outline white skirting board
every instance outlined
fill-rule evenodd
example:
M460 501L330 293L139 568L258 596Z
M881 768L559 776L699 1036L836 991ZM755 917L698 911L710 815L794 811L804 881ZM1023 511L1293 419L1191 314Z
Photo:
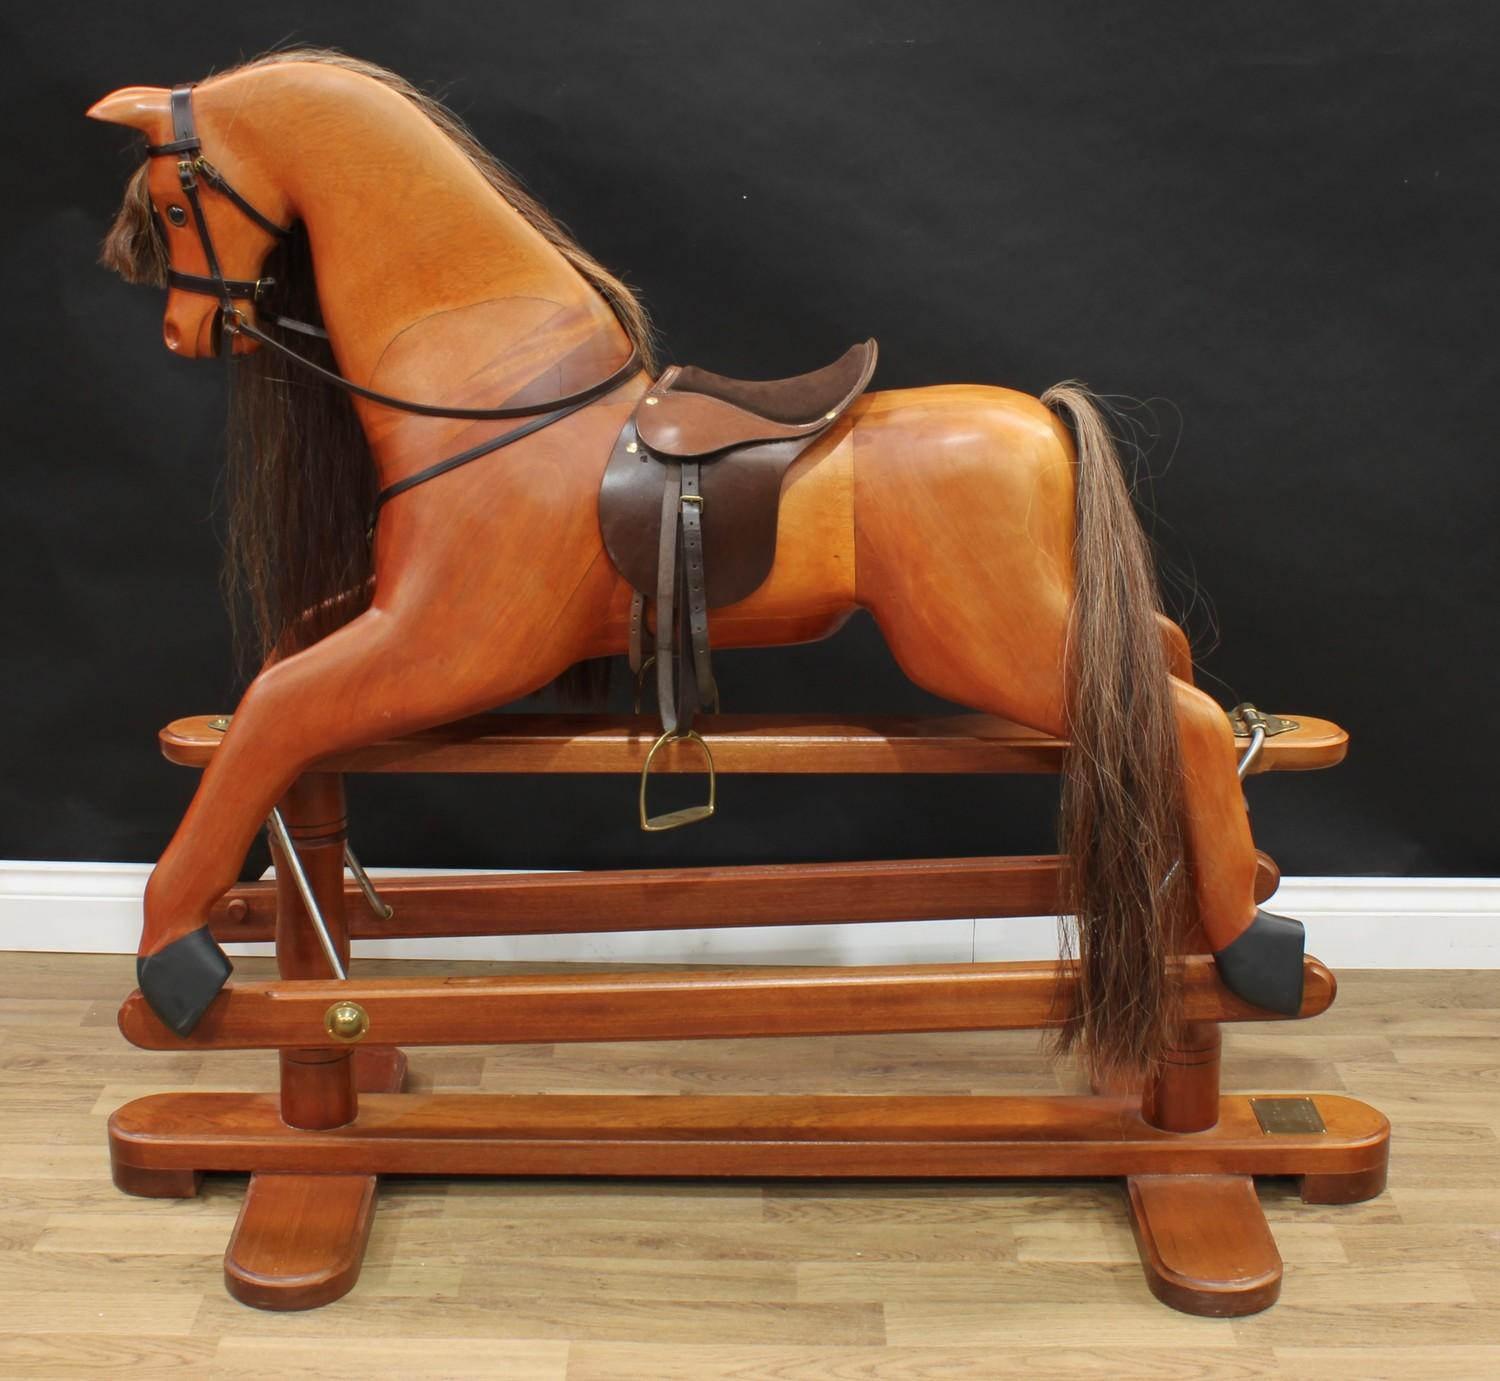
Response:
M579 935L359 941L353 951L358 957L666 963L867 964L990 961L1055 957L1057 950L1057 918L1036 917ZM1309 951L1334 968L1500 968L1500 878L1286 877L1267 908L1306 923ZM151 867L143 864L0 861L0 950L133 954L139 938L142 892ZM236 945L230 953L269 953L270 945ZM372 875L433 873L422 869L372 869Z

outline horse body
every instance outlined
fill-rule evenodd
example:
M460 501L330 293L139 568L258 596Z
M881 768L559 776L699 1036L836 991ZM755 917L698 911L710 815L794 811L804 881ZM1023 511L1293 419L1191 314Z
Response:
M382 509L373 545L373 595L366 610L309 647L271 659L249 688L147 890L141 955L155 955L201 928L273 806L303 770L329 754L448 721L529 694L580 660L625 650L630 591L605 554L595 507L611 444L648 385L646 375L501 452L403 493ZM1043 402L1007 389L960 385L866 394L798 459L784 483L775 561L768 579L749 598L711 613L714 644L751 647L826 637L858 607L870 609L904 672L940 696L1061 736L1069 730L1069 676L1093 676L1072 643L1083 465L1113 464L1112 457L1077 455L1070 431ZM557 397L606 377L628 357L632 344L616 313L550 238L493 189L449 137L396 92L365 75L317 62L284 62L235 70L196 89L203 142L234 186L271 217L306 223L328 337L343 374L379 391L459 408ZM1254 854L1236 775L1232 734L1218 706L1182 680L1166 693L1181 745L1185 826L1196 915L1212 950L1228 950L1258 918L1253 898ZM503 430L502 424L410 415L354 399L382 487ZM188 357L214 352L217 303L174 290L163 321L167 346ZM228 212L214 221L226 276L254 275L272 243L268 233ZM90 112L163 138L167 92L131 87ZM191 233L166 229L172 263L193 273L207 270ZM163 208L178 188L165 159L149 172L152 201Z

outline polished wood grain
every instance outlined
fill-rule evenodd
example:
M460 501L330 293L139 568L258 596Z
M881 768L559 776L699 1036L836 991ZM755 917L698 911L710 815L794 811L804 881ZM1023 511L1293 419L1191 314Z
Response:
M316 1173L288 1174L253 1172L225 1254L224 1273L228 1292L242 1303L263 1309L286 1310L317 1308L343 1297L358 1280L375 1212L378 1177L373 1173L362 1175Z
M557 934L961 918L1054 915L1060 911L1061 858L1040 856L683 868L379 877L378 890L392 915L372 912L352 878L344 885L344 913L351 937L361 939L467 935ZM209 913L215 938L224 943L274 939L277 884L265 881L237 885ZM1275 863L1265 854L1258 854L1255 895L1262 902L1274 894L1280 878Z
M604 401L529 436L497 462L458 469L386 506L376 535L370 608L324 640L264 667L203 760L200 788L146 888L142 954L202 927L274 803L282 801L344 948L342 770L637 771L649 738L639 720L434 729L530 692L581 659L623 650L628 587L604 557L593 501L610 442L646 385L637 378ZM546 1129L567 1107L423 1094L358 1094L355 1061L321 1027L335 997L361 1003L377 1042L517 1042L928 1031L1048 1025L1069 992L1053 965L642 977L319 982L306 924L282 868L276 927L283 982L231 985L185 1042L167 1034L133 997L120 1016L130 1038L176 1053L260 1045L281 1050L280 1096L207 1094L135 1100L110 1122L120 1183L182 1187L149 1172L197 1170L208 1146L267 1155L236 1166L293 1178L253 1186L236 1240L243 1298L277 1308L321 1302L358 1272L378 1171L489 1173L558 1147ZM720 645L792 642L827 635L860 606L872 612L896 660L918 685L989 716L937 731L878 723L805 727L750 720L708 725L730 771L1056 771L1063 764L1077 515L1104 512L1074 480L1114 456L1075 454L1071 431L1042 402L1003 388L952 386L868 395L831 426L787 474L775 562L764 586L711 621ZM384 82L328 63L294 62L234 71L199 85L194 100L205 151L241 191L277 221L302 220L312 243L329 343L347 377L399 395L459 406L508 397L574 367L591 383L629 355L624 332L603 298L427 117ZM1014 1099L995 1105L982 1143L957 1130L986 1113L925 1098L836 1108L817 1102L579 1104L567 1168L595 1165L614 1173L773 1173L806 1160L827 1175L988 1164L990 1174L1040 1174L1051 1153L1083 1173L1131 1175L1302 1173L1376 1192L1386 1130L1330 1101L1331 1134L1302 1146L1257 1135L1248 1151L1243 1107L1221 1098L1212 1127L1181 1131L1211 1114L1218 1064L1203 1058L1166 1071L1147 1092L1148 1125L1130 1098ZM1163 686L1181 740L1183 771L1157 793L1182 798L1196 946L1222 951L1253 919L1258 868L1224 713L1188 680L1181 641L1157 621L1177 675ZM388 485L494 429L451 418L416 417L357 402L380 484ZM1207 1051L1212 1038L1192 1025L1247 1017L1201 954L1185 958L1182 1052ZM163 319L166 344L188 358L211 353L214 302L173 290ZM208 197L225 272L254 278L270 237ZM166 138L167 92L130 87L89 112ZM1312 721L1278 749L1281 766L1321 767L1343 756L1342 730ZM1092 535L1091 551L1135 536L1124 497ZM339 1193L311 1211L311 1175L339 1145ZM1309 960L1306 1016L1333 1001L1333 977ZM202 273L203 248L166 232L174 266ZM170 160L156 160L149 175L158 206L179 194ZM902 1161L875 1128L902 1129L919 1154ZM170 739L192 761L202 724ZM683 1116L708 1135L682 1135Z
M1027 962L666 972L430 980L399 978L229 984L191 1035L182 1038L162 1024L137 991L120 1008L120 1028L133 1045L167 1051L295 1047L347 1050L324 1027L327 1012L336 1001L356 1001L368 1015L370 1041L401 1045L682 1039L917 1031L1039 1028L1059 1023L1069 1001L1071 963ZM1191 956L1182 961L1182 1012L1189 1022L1282 1020L1235 997L1219 981L1211 957ZM1305 960L1302 1017L1317 1016L1333 1003L1337 984L1327 967L1310 957Z
M1130 1219L1152 1294L1179 1311L1209 1317L1236 1317L1260 1312L1279 1298L1284 1266L1257 1196L1254 1179L1246 1174L1145 1175L1129 1176L1125 1186Z
M347 971L350 949L343 905L344 848L347 835L343 779L329 772L302 776L279 804L283 819L334 945ZM305 1048L284 1040L279 1042L281 1117L289 1126L310 1129L338 1126L353 1120L358 1110L353 1049L326 1040ZM330 968L279 846L272 838L271 849L276 868L276 952L281 979L290 981L331 977Z
M1366 1187L1387 1163L1390 1129L1384 1115L1354 1098L1320 1094L1314 1101L1328 1129L1323 1134L1267 1136L1243 1094L1223 1098L1213 1127L1191 1139L1151 1127L1140 1118L1138 1098L1052 1096L965 1097L414 1094L366 1096L357 1122L315 1133L286 1127L269 1094L161 1093L128 1103L110 1117L115 1163L149 1168L308 1173L337 1164L341 1173L472 1175L1056 1177L1205 1174L1357 1176Z
M604 554L595 501L610 444L648 385L643 377L484 462L453 471L385 506L374 542L374 594L369 610L318 644L267 665L248 689L180 827L160 860L147 895L140 952L149 954L204 925L274 803L315 763L345 768L348 755L520 698L582 659L624 651L631 592ZM1000 387L948 385L863 396L790 469L783 490L776 555L769 577L749 598L714 612L711 636L720 647L789 643L828 635L861 606L873 614L896 659L914 681L947 699L1030 727L1053 747L1009 745L1001 757L1056 756L1066 717L1064 674L1073 591L1077 456L1069 429L1038 399ZM339 367L353 382L438 405L490 404L552 379L561 389L598 380L629 357L629 340L604 299L435 124L386 82L327 63L291 62L234 70L199 83L192 99L205 154L247 199L279 223L301 219L312 243L322 314ZM1191 885L1203 934L1216 952L1241 935L1254 916L1255 854L1235 768L1235 744L1220 708L1186 679L1181 641L1166 633L1174 676L1168 689L1181 738ZM492 424L407 415L359 399L355 404L382 487L496 432ZM226 275L256 278L273 238L209 188L203 202ZM135 85L98 100L88 113L163 141L171 131L168 89ZM213 298L169 292L162 337L183 358L213 353ZM565 750L578 770L620 770L640 764L640 730L616 732L628 744ZM167 233L173 266L200 275L207 265L196 233ZM155 159L148 177L158 210L181 196L171 159ZM564 750L544 736L508 770L540 770ZM852 750L836 735L827 752L807 751L805 770L833 770ZM472 748L431 745L426 763L481 762ZM757 749L727 742L725 770L756 770ZM920 770L886 747L852 755L892 770Z
M1222 1044L1222 1034L1217 1024L1209 1021L1188 1020L1183 1023L1178 1039L1166 1052L1163 1067L1143 1090L1142 1116L1152 1127L1171 1132L1198 1132L1211 1128L1218 1117Z
M305 1174L253 1173L224 1255L224 1280L230 1294L245 1304L264 1309L296 1310L320 1307L344 1296L358 1280L375 1213L378 1178L376 1174L329 1174L325 1163ZM279 1046L280 1080L277 1117L288 1129L321 1130L349 1124L357 1117L360 1092L397 1093L405 1080L405 1055L389 1046L357 1051L347 1045L301 1047ZM279 806L333 942L345 966L349 961L349 938L343 903L345 804L342 777L329 772L301 776ZM271 848L277 864L275 933L278 968L283 981L328 976L328 962L313 933L303 901L274 839ZM111 1154L117 1184L129 1192L135 1171Z
M717 770L724 773L835 774L920 772L941 774L1056 773L1061 769L1066 741L989 715L923 717L858 716L829 721L798 715L702 715L694 722L712 746ZM640 773L648 750L661 730L654 720L640 716L564 716L507 714L478 716L393 739L384 739L321 759L321 767L342 772L517 773ZM1300 728L1269 738L1251 772L1319 770L1339 764L1347 754L1348 734L1331 721L1297 714ZM160 732L161 748L169 762L205 768L225 742L225 733L209 726L222 716L192 716L173 721ZM679 745L665 745L652 771L701 773L702 757Z
M260 1052L173 1055L135 1050L119 1040L113 1016L133 963L126 955L33 954L0 957L0 1374L19 1377L292 1378L520 1378L524 1381L905 1381L988 1381L1012 1375L1055 1381L1488 1381L1500 1371L1500 1109L1493 1034L1500 1019L1500 973L1342 971L1338 1004L1319 1021L1226 1027L1226 1088L1344 1094L1376 1104L1395 1124L1389 1187L1374 1200L1331 1209L1303 1204L1294 1183L1262 1178L1258 1193L1285 1263L1281 1301L1252 1318L1193 1319L1163 1307L1147 1289L1118 1185L1077 1180L806 1180L386 1179L359 1286L330 1309L270 1317L223 1294L222 1249L241 1206L243 1178L209 1176L199 1197L171 1204L120 1195L109 1182L100 1130L113 1109L150 1090L275 1089L275 1062ZM949 1095L1084 1091L1078 1072L1043 1057L1031 1032L422 1050L419 1088L444 1093ZM490 974L497 965L365 961L367 973ZM239 958L237 978L273 978L270 960Z

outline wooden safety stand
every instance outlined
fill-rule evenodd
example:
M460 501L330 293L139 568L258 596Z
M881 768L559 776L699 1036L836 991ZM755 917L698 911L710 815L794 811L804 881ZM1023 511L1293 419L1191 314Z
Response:
M332 980L285 866L275 882L234 888L212 917L219 940L276 940L280 981L231 984L186 1041L162 1027L136 992L121 1007L120 1028L138 1046L161 1050L259 1048L280 1050L280 1095L181 1091L141 1098L117 1110L108 1126L115 1183L127 1193L190 1197L206 1171L252 1175L226 1255L226 1284L235 1298L265 1309L308 1309L338 1299L357 1280L381 1174L516 1175L1121 1178L1149 1286L1161 1301L1195 1315L1244 1315L1267 1307L1280 1293L1281 1262L1256 1195L1255 1176L1296 1176L1305 1202L1350 1203L1378 1195L1385 1183L1390 1128L1381 1113L1349 1097L1220 1094L1220 1022L1275 1019L1229 994L1206 955L1184 956L1182 1036L1161 1074L1142 1093L1077 1096L571 1096L402 1093L406 1046L1038 1028L1053 1023L1071 971L1053 962L437 979ZM376 746L324 762L291 790L281 809L328 926L347 960L349 938L570 932L1046 914L1056 910L1061 860L1051 856L381 880L391 916L376 915L344 873L343 771L638 772L653 734L642 720L495 716ZM702 722L722 772L1035 772L1058 770L1064 744L988 717L827 723L724 716ZM1308 769L1340 761L1346 736L1328 722L1305 718L1267 743L1255 770ZM169 759L202 767L219 739L207 718L176 721L161 736ZM1308 958L1301 1018L1327 1010L1337 991L1331 972ZM1256 891L1262 900L1276 888L1276 868L1263 857ZM695 770L696 759L668 750L664 771Z

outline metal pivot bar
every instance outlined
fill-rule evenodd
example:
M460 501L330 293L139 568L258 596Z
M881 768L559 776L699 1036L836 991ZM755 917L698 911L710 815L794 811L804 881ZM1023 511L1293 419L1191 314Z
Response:
M346 864L374 914L382 919L391 919L394 915L394 909L381 898L368 874L346 842L344 850L344 858Z
M1251 702L1243 702L1228 714L1232 730L1236 737L1249 737L1250 741L1240 758L1237 767L1238 776L1242 781L1258 757L1267 738L1300 728L1300 724L1296 721L1260 712Z
M667 731L660 735L649 750L641 772L639 796L639 815L641 828L648 832L659 832L673 829L710 818L714 814L716 803L716 781L714 761L708 745L697 731L689 729L686 733ZM701 751L707 764L708 782L708 799L706 804L684 808L653 817L648 814L647 795L648 780L653 760L664 745L671 741L693 742Z
M347 980L348 973L330 935L308 878L294 846L279 807L273 807L269 820L269 826L291 875L322 949L333 973L339 980Z

